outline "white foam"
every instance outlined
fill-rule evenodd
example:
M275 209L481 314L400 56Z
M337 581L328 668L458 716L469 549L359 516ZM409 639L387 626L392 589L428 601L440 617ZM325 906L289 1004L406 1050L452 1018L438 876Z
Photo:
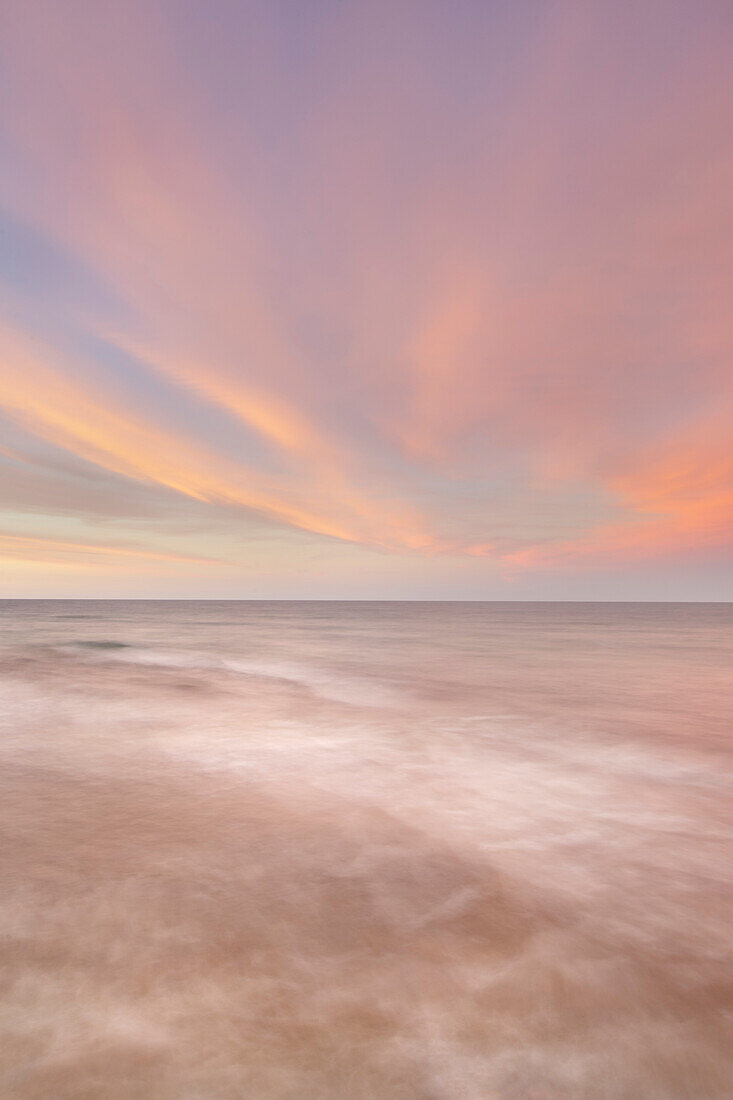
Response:
M318 667L294 662L278 662L242 659L223 658L213 653L147 649L129 646L117 648L85 650L85 655L95 661L114 661L146 666L197 671L215 671L237 675L262 677L285 681L305 687L322 698L355 706L382 707L398 707L406 702L406 695L375 680L340 675ZM65 652L78 652L77 646L58 647Z

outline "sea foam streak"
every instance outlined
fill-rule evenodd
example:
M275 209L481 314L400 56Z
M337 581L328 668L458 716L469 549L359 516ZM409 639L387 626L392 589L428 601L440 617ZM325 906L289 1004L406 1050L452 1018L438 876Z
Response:
M165 651L140 648L121 642L106 640L59 647L61 652L71 653L91 650L97 655L102 654L107 658L134 664L198 671L215 671L271 678L303 685L325 698L357 705L378 706L400 705L400 696L377 682L363 678L339 676L324 670L290 661L233 660L211 654L186 651Z
M0 790L3 862L0 916L5 952L2 1096L40 1098L357 1097L533 1100L722 1099L730 1096L731 817L729 749L733 612L730 608L487 605L2 604Z

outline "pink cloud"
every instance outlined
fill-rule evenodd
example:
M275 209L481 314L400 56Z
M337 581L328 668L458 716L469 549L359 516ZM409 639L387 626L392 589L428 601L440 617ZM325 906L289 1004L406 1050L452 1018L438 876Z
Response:
M730 543L731 466L726 453L733 429L729 303L733 289L730 202L733 181L725 40L714 18L697 20L693 38L674 4L664 43L657 39L664 6L653 3L619 14L606 5L558 5L539 19L481 16L475 35L453 28L455 58L435 27L414 26L413 10L351 5L312 30L310 64L280 90L267 82L281 46L264 13L253 17L245 52L253 68L229 73L233 103L214 100L216 55L191 74L176 49L181 30L166 5L130 3L122 9L38 4L13 7L4 18L13 96L4 133L12 154L4 197L6 207L79 262L123 307L120 317L80 299L71 322L80 341L101 335L177 399L181 392L200 401L201 421L189 430L126 396L124 370L113 396L45 333L13 334L0 402L40 438L133 481L158 484L193 500L253 511L279 524L392 552L483 556L524 568L569 563L627 562L673 551L696 556ZM273 465L231 457L215 434L215 409L261 443ZM595 500L586 518L572 500L581 491ZM460 67L466 49L475 50L470 73Z

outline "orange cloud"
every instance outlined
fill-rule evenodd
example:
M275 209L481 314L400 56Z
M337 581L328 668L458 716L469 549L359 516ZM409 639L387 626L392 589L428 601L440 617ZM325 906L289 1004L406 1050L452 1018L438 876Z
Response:
M124 546L71 541L45 537L0 533L0 559L7 561L71 564L78 563L80 567L97 562L103 564L124 562L131 558L155 563L209 565L219 564L217 559L194 555L143 549L137 549Z
M728 550L733 542L733 455L726 435L723 440L682 443L667 456L654 457L631 473L609 479L609 488L615 492L630 519L593 528L578 538L522 548L506 555L504 561L513 567L526 568L566 567L579 565L620 564L643 560L654 560L668 555L685 557L695 553ZM708 432L716 427L706 422Z
M348 484L334 470L319 484L294 493L294 486L262 486L263 475L226 460L210 449L147 420L129 408L112 409L101 395L71 379L58 361L54 368L23 338L7 330L0 332L0 349L6 366L0 380L0 405L38 436L98 466L130 478L162 486L196 500L246 508L300 529L347 541L359 541L379 546L417 547L430 538L409 526L410 512L403 515L351 496ZM302 503L309 494L323 497L324 511L311 510ZM288 438L291 447L303 440Z

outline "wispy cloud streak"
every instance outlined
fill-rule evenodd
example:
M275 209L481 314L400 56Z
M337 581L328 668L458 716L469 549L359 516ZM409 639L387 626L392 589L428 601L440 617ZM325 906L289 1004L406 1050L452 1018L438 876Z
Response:
M12 257L0 272L9 303L1 336L0 412L44 448L124 480L127 493L157 491L191 503L192 540L203 536L209 507L236 544L243 517L413 560L418 571L445 554L497 570L551 572L612 568L677 555L680 568L731 548L733 381L729 303L733 290L729 76L733 34L724 6L650 0L622 11L610 3L531 5L320 5L297 18L264 5L215 5L217 14L166 2L91 5L34 0L4 7L0 211L13 234ZM23 484L12 441L5 441L9 510Z

